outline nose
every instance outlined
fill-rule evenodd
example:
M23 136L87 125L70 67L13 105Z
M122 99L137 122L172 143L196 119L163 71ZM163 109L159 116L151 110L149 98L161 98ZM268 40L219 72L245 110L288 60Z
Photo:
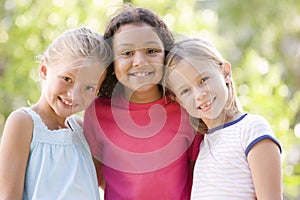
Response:
M208 88L206 85L203 85L199 86L194 87L194 89L193 90L196 101L197 100L201 100L201 99L206 97L208 93L209 93Z
M67 92L67 94L69 98L74 100L79 98L79 92L80 94L78 87L72 86L74 87L70 87Z
M139 50L135 51L133 58L133 65L134 67L143 66L145 64L146 60L146 58L142 50Z

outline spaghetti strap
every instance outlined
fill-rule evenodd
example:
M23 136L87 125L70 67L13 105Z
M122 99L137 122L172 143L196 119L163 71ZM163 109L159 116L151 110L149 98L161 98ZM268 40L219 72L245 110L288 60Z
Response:
M87 149L89 152L90 150L90 148L87 142L83 133L83 129L82 128L77 122L74 118L75 117L70 116L72 117L68 117L67 120L67 122L72 130L78 133L80 139L83 144Z
M31 107L22 107L21 109L28 113L31 117L32 117L33 121L40 119L39 115L33 110L32 109Z
M82 132L82 128L77 122L74 118L75 117L70 116L72 117L68 117L67 120L67 122L71 129L75 132Z

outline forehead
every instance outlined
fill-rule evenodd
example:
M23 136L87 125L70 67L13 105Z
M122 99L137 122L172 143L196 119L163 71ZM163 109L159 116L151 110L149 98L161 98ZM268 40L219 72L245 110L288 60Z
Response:
M97 82L100 77L104 75L105 75L105 71L103 66L99 63L97 63L86 66L80 67L78 68L76 73L77 79L78 80L93 82Z
M84 59L75 59L71 60L71 59L62 60L52 65L49 69L52 69L58 73L64 73L80 75L89 76L93 77L103 73L105 71L105 67L104 63L100 62L99 60L82 58Z
M193 59L185 60L187 59L183 59L176 63L172 70L171 68L171 70L170 73L175 72L177 72L173 74L175 74L183 76L196 76L200 74L209 73L213 73L217 72L217 70L213 63L211 61L203 59Z
M99 65L104 66L104 62L102 62L102 60L95 55L91 56L83 56L77 55L73 54L75 55L62 55L60 58L53 62L49 63L51 67L51 68L55 68L58 70L61 68L70 69L74 68L78 68L90 66Z
M214 63L209 60L192 59L187 61L187 60L182 59L177 63L170 69L169 69L167 77L167 81L170 87L175 88L180 87L182 83L183 84L187 83L191 84L198 81L198 79L207 76L217 75L221 73L220 72L214 64Z
M157 44L163 46L163 44L161 40L153 27L147 24L143 23L144 24L126 24L121 26L116 33L116 34L113 39L113 43L116 47L124 45L135 45L137 46L147 44L147 43L151 44Z

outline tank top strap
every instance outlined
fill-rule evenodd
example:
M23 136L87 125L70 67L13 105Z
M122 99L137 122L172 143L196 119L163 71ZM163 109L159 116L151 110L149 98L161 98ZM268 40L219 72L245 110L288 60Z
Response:
M20 108L22 109L30 115L33 121L34 125L34 127L36 127L39 126L37 127L43 126L41 127L47 128L44 124L42 120L38 114L30 107L24 107Z
M82 127L81 127L73 116L67 118L67 122L72 130L78 134L80 139L85 147L86 147L89 152L90 150L89 146L88 144L83 133L83 131Z
M31 107L24 107L20 108L22 109L30 115L34 122L38 121L40 118L38 114L33 110L32 109Z
M78 123L73 116L71 116L67 118L67 122L71 129L75 132L82 132L82 128L81 127Z
M41 134L39 133L47 132L48 130L48 129L38 114L30 107L22 107L21 109L23 110L30 115L33 121L34 126L33 129L33 138L38 137L36 136Z

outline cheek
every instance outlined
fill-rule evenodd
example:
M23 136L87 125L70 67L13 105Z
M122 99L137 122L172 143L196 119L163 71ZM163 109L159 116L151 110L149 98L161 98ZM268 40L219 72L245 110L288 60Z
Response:
M194 103L193 104L193 100L189 100L191 101L185 101L180 104L187 112L188 114L194 117L198 117L197 113L196 115L197 111L197 110Z
M114 70L115 74L119 80L124 74L126 74L130 67L129 68L129 63L128 65L125 61L117 60L114 63Z
M164 57L165 59L164 54L159 54L158 56L153 58L152 62L157 64L158 65L159 65L163 66L164 64Z
M62 90L60 89L64 88L64 84L61 79L57 78L55 78L49 79L51 78L48 79L43 83L47 90L52 90L50 91L57 90Z
M193 97L192 99L190 94L189 96L187 96L178 100L178 101L182 107L188 110L190 110L193 104L193 100L194 102Z
M158 79L158 83L163 77L163 67L159 67L161 68L156 69L156 78Z

